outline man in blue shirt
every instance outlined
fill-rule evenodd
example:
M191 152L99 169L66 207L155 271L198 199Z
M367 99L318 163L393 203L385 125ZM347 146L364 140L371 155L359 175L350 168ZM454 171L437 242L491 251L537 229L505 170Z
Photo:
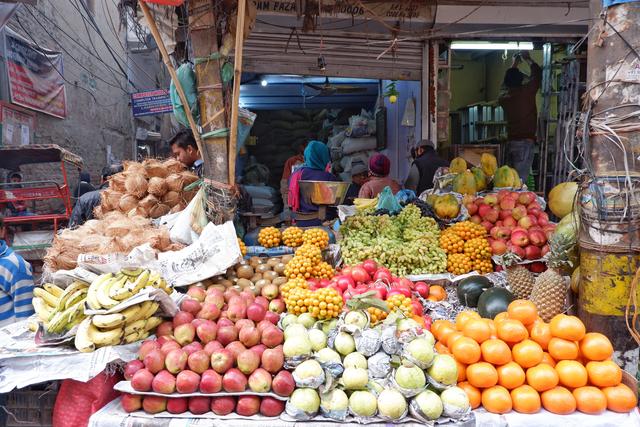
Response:
M26 319L34 313L32 302L34 285L31 266L18 254L11 249L4 240L5 236L5 227L0 218L0 327L8 325L17 321Z
M183 129L174 135L169 141L173 156L188 168L195 172L198 176L202 177L202 171L203 161L193 134L190 129Z

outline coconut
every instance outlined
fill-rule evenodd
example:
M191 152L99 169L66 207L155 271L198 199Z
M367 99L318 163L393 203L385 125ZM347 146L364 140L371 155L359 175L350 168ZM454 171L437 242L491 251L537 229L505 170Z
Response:
M144 197L147 191L148 185L148 181L142 174L134 173L128 175L125 181L125 186L126 192L140 198Z
M101 205L104 211L110 211L118 208L120 200L123 194L119 192L109 189L105 189L101 194Z
M149 179L147 191L151 194L157 197L161 197L167 193L168 188L165 182L164 178L154 176Z
M167 191L162 198L162 202L167 205L171 207L173 207L180 204L182 198L179 192L173 191Z
M148 214L144 216L149 216L150 210L159 203L158 199L154 196L152 195L148 195L145 197L139 202L138 207L142 208Z
M152 207L149 211L149 217L154 218L158 218L165 215L169 213L170 209L170 207L164 204L160 203L158 203L158 204Z
M172 158L165 160L162 164L165 169L170 173L168 174L176 174L181 172L184 171L185 167L184 166L181 162L176 159Z
M93 214L94 218L98 219L102 219L104 214L102 206L95 206L93 210Z
M170 172L167 169L163 164L163 163L158 160L154 159L145 159L142 164L149 178L156 177L164 178L168 176Z
M185 208L180 204L177 204L170 209L169 213L172 214L180 212Z
M118 207L121 212L128 212L137 207L138 203L138 198L131 194L124 194L120 199Z
M119 173L114 175L113 175L108 179L109 183L109 188L113 190L121 192L125 192L125 186L126 174L124 173Z
M105 235L111 237L122 237L126 235L130 232L131 224L130 220L124 219L114 221L107 226L105 230Z
M182 185L187 186L190 184L199 180L199 177L195 174L189 171L184 171L180 173L180 175L184 184Z
M166 183L169 191L181 192L184 186L184 180L181 174L177 173L173 173L168 176L165 180Z
M144 167L141 163L134 161L128 161L128 160L123 162L123 171L128 172L142 174L146 177L146 172Z
M81 240L80 244L80 248L82 252L88 253L95 252L99 251L101 247L104 242L104 237L99 235L93 234L89 234Z

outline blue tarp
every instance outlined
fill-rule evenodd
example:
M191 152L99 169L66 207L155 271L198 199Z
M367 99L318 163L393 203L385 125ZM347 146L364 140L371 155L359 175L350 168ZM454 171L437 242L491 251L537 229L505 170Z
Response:
M640 1L640 0L603 0L603 6L606 7L613 6L618 4L627 3L636 2Z

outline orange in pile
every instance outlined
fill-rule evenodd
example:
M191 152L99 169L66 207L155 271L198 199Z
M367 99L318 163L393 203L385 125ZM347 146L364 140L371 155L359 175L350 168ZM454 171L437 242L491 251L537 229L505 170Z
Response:
M441 247L447 255L447 271L456 275L464 274L474 270L482 274L493 272L493 266L491 260L491 249L488 241L486 237L486 232L485 228L470 221L464 221L455 224L444 231L441 235L439 242Z
M606 336L593 332L587 333L584 324L577 317L559 314L547 324L539 317L536 306L529 300L515 300L508 307L507 312L498 314L493 320L481 318L477 312L465 311L458 314L454 323L446 320L436 320L430 328L437 341L435 347L439 353L452 354L458 365L458 386L465 390L474 409L481 405L489 412L501 414L514 410L526 414L536 413L542 408L556 414L568 414L578 411L589 414L599 414L606 410L625 413L636 407L637 399L634 392L622 382L622 370L611 358L614 349Z

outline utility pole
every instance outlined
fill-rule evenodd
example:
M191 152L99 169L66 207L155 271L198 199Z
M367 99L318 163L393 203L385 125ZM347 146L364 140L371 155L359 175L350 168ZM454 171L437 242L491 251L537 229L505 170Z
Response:
M209 132L228 128L227 114L225 108L223 85L221 78L221 69L224 59L220 56L218 41L218 18L216 14L220 9L220 1L212 0L190 0L189 5L189 29L195 64L195 72L198 84L197 90L201 116L203 150L204 172L205 178L224 184L229 183L228 176L228 165L227 135L223 133L216 136L206 136Z
M620 3L613 0L590 0L592 21L588 50L587 92L584 99L582 135L585 142L584 156L590 180L588 187L584 186L579 196L581 224L579 240L581 257L578 313L588 330L604 333L613 343L616 361L634 376L638 370L640 335L635 332L640 326L633 318L636 302L640 305L640 293L636 288L638 280L633 280L640 265L640 165L640 126L638 122L640 99L640 32L640 1ZM632 291L637 295L634 301L631 297Z

